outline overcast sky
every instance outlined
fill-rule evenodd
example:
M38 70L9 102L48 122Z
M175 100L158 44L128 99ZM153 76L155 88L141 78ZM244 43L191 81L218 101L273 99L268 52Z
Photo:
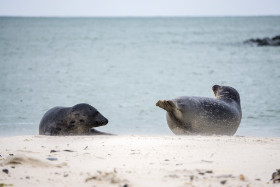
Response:
M223 16L230 15L228 16L237 15L280 15L280 0L0 0L0 15L25 16Z

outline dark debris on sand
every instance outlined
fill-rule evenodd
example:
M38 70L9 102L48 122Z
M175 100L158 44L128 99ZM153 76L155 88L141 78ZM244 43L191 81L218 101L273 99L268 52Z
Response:
M9 173L8 169L2 169L2 173L3 172L7 174Z
M276 172L275 171L272 175L272 179L270 180L273 180L273 183L280 183L280 169L277 169Z

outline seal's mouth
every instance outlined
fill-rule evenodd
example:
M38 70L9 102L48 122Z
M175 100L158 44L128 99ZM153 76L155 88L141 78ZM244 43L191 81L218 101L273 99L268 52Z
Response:
M91 128L96 127L104 126L108 124L108 120L106 119L102 119L104 120L98 120L92 123L87 124L91 127Z
M109 120L105 119L101 121L96 121L98 127L99 126L104 126L108 124L108 121Z

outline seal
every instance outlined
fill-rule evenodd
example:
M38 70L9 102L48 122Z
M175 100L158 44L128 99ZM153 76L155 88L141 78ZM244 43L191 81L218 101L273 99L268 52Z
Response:
M110 135L110 134L102 132L92 129L94 127L105 126L109 121L96 109L90 105L85 103L81 103L76 105L72 107L56 107L52 108L46 112L41 120L39 127L39 134L42 135Z
M240 124L242 116L239 93L233 88L228 86L224 86L214 85L212 88L216 98L196 97L185 96L176 98L171 100L159 100L155 105L167 111L166 117L168 125L172 132L177 135L234 135L238 128Z

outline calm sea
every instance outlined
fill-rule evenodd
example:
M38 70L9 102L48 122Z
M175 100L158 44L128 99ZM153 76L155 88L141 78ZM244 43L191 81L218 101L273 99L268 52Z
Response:
M78 103L88 103L95 107L105 116L109 119L109 125L97 129L102 131L120 134L172 135L165 120L165 111L155 106L158 99L170 99L183 95L193 96L214 97L211 88L213 84L228 85L237 89L240 93L243 113L243 119L236 135L275 137L280 137L280 47L260 47L245 45L243 41L252 38L272 37L280 34L280 16L273 17L209 17L194 18L190 17L182 18L20 18L0 17L0 136L38 134L38 126L42 116L49 109L55 106L72 106Z

